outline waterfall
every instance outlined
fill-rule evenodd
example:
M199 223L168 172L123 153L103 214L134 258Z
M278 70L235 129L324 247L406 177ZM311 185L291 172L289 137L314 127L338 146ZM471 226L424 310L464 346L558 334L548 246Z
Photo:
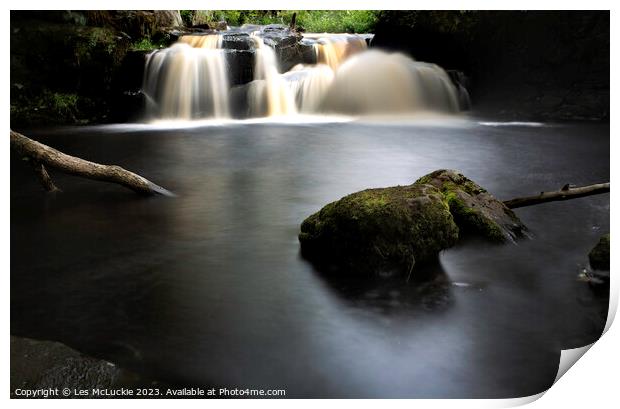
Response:
M177 43L166 49L156 51L148 55L144 74L143 91L147 100L147 115L153 118L178 119L192 119L212 117L229 117L229 103L228 98L229 90L224 51L220 49L222 39L220 35L207 35L205 36L184 36Z
M273 31L255 26L237 29L227 34L185 35L169 48L156 51L148 55L144 75L143 91L147 101L147 112L151 118L177 119L222 118L231 116L230 100L231 89L227 71L235 72L236 66L227 66L226 55L236 58L238 49L223 50L224 36L229 35L226 47L242 44L239 52L250 53L254 60L233 59L232 61L251 61L251 65L241 69L251 69L252 80L246 88L238 87L234 89L235 107L241 107L239 116L248 113L252 117L326 113L361 115L374 114L399 114L425 111L458 112L461 105L466 104L466 91L458 89L442 68L434 64L416 61L402 54L367 49L365 37L348 34L305 34L302 43L314 53L313 64L299 63L287 72L281 74L278 69L279 63L274 47Z
M277 116L295 114L297 110L294 95L282 76L278 71L276 56L274 50L270 47L265 45L263 39L258 36L257 33L252 33L251 37L254 43L255 48L254 81L250 89L249 103L250 105L250 112L255 116Z
M328 112L355 114L386 113L406 113L424 111L458 112L459 108L459 100L456 88L444 70L435 64L418 62L402 54L372 50L352 56L338 68L334 79L321 105L321 109Z
M184 35L177 41L188 44L193 47L197 48L218 49L222 48L223 36L215 34L208 35Z
M346 34L305 34L303 38L312 38L317 39L313 46L316 57L317 63L325 64L336 70L346 59L352 55L367 49L366 41L361 36Z
M299 111L305 113L314 113L318 112L324 97L330 86L334 78L334 71L328 66L324 64L318 64L314 66L299 64L283 76L295 98L296 105Z

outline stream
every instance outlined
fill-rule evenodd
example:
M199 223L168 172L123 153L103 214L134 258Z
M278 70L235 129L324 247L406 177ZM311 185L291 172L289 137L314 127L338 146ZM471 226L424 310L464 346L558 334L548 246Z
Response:
M11 155L11 334L35 338L56 340L149 378L175 385L222 386L243 388L286 389L286 397L425 398L507 398L531 395L549 388L555 378L561 350L595 342L603 331L609 301L577 278L587 264L587 254L602 234L609 232L609 195L601 195L516 209L533 236L514 245L496 246L470 239L442 253L432 281L406 284L402 281L337 279L322 274L300 256L297 234L302 220L326 204L361 189L408 184L440 167L457 169L503 200L559 188L567 183L585 185L609 180L609 125L576 123L552 124L491 122L473 118L418 121L311 121L291 124L272 121L202 122L195 126L142 125L138 124L29 130L26 135L70 154L98 162L119 164L178 194L177 198L144 198L118 186L51 172L62 193L47 197L26 163Z

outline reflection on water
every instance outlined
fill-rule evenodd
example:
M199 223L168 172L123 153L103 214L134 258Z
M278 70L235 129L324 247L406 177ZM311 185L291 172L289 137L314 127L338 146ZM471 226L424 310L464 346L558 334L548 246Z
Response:
M345 123L290 124L252 123L180 129L132 128L125 131L96 128L32 132L32 136L59 149L96 161L121 164L176 192L177 199L141 198L119 187L58 174L56 178L64 193L46 198L24 162L11 158L11 330L13 334L57 340L171 384L265 388L286 388L288 397L514 397L538 393L550 385L556 374L560 349L590 344L603 331L607 300L598 298L577 277L599 235L609 231L609 198L604 195L519 209L518 214L532 231L533 239L508 247L468 241L442 253L437 265L438 279L419 283L341 281L322 276L300 257L297 236L300 222L325 204L360 189L411 183L423 174L442 167L457 168L502 199L560 187L566 183L585 184L609 180L609 126L567 125L548 127L495 127L464 123L441 127L406 123Z

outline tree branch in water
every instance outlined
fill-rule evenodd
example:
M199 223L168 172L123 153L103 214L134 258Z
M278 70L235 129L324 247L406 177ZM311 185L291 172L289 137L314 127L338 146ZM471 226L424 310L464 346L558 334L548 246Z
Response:
M610 183L602 183L579 187L573 187L567 184L559 190L556 191L542 192L538 195L513 199L502 202L510 209L534 205L547 202L568 200L593 195L607 193L610 191Z
M55 169L65 173L90 179L119 184L140 194L174 196L173 193L141 176L126 170L119 166L100 164L65 154L57 150L11 130L10 132L11 148L24 157L30 160L45 190L49 192L58 191L47 171L46 167Z

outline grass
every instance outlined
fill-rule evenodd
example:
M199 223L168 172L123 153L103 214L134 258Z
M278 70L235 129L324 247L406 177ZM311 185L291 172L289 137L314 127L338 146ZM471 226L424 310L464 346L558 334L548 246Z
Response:
M130 48L131 50L138 51L149 51L161 48L161 44L155 43L150 39L150 38L146 37L138 41L133 43Z
M372 31L378 19L378 12L371 10L181 10L182 18L186 24L191 24L195 15L201 21L212 22L225 21L232 26L239 26L245 24L282 24L289 25L292 19L293 13L297 13L296 26L308 32L335 32L364 33Z

